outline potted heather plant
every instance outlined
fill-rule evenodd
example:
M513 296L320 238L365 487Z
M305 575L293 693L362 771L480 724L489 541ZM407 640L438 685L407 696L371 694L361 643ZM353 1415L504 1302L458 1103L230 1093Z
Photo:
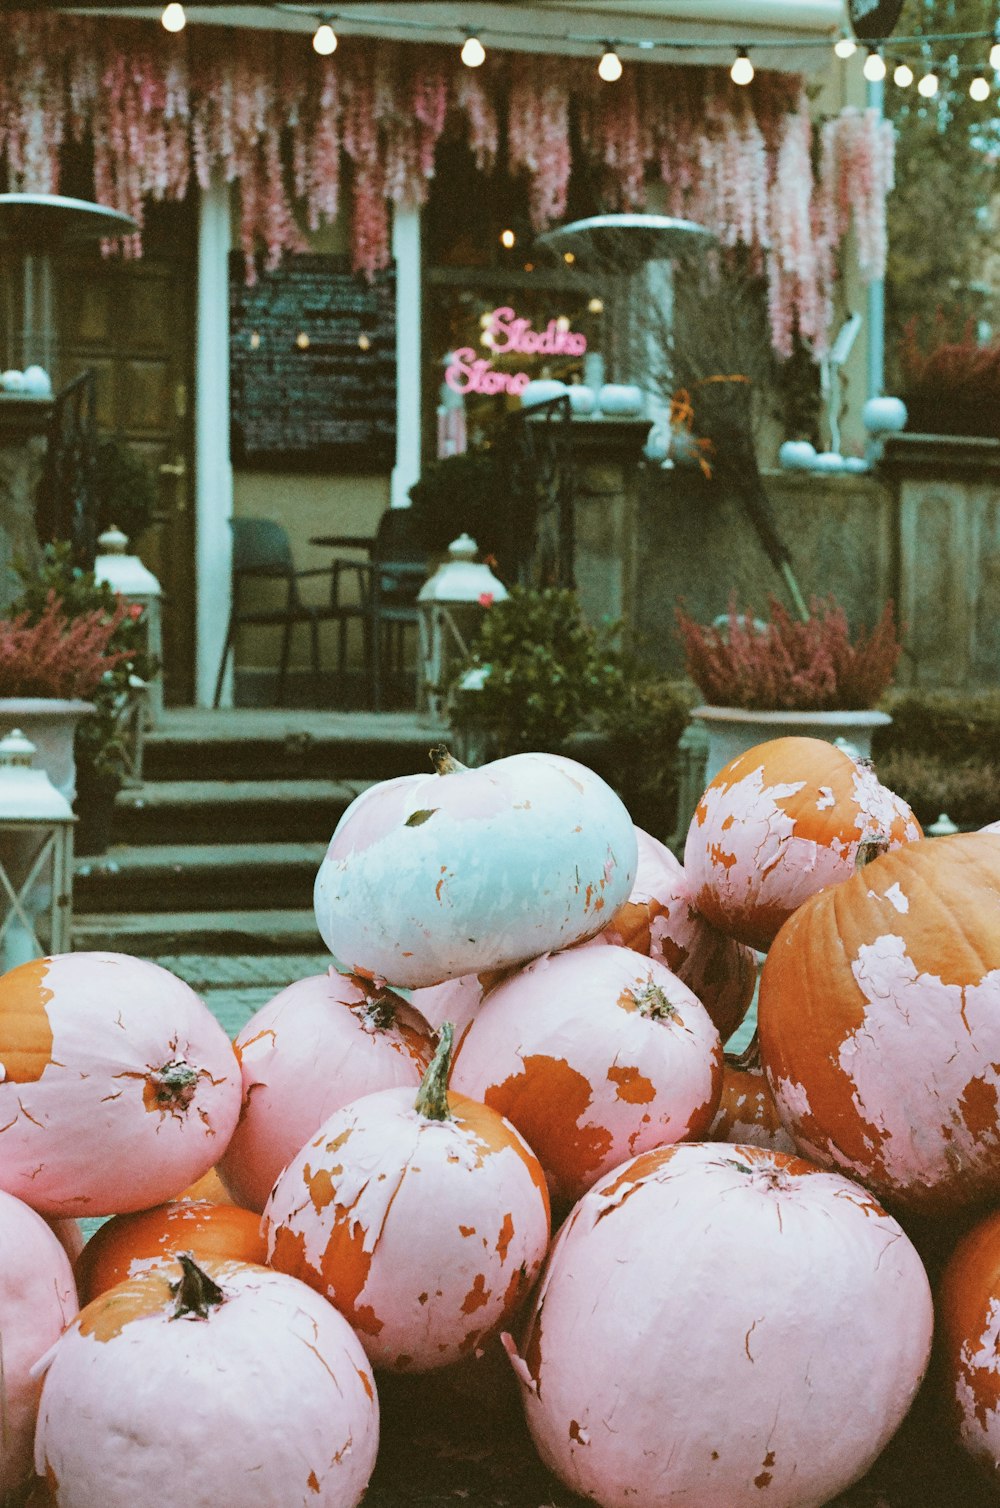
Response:
M115 604L109 612L101 608L75 615L68 614L55 590L49 590L37 614L27 606L0 621L0 735L18 726L36 747L38 761L54 784L71 803L75 793L74 734L79 720L95 711L94 699L106 674L118 667L124 655L111 644L128 610L124 603Z
M978 341L970 323L957 338L943 338L943 320L935 322L936 342L927 349L919 341L914 320L908 325L899 354L908 431L942 435L980 436L1000 440L1000 339L983 344Z
M845 611L832 595L825 599L812 598L807 622L793 617L776 597L769 598L769 620L761 621L739 610L733 598L728 613L710 625L698 624L679 603L676 613L688 673L706 700L691 712L708 730L707 781L740 752L761 742L782 736L801 735L846 741L863 757L870 756L872 730L890 723L890 716L875 705L890 685L901 651L891 602L870 632L862 629L852 636Z

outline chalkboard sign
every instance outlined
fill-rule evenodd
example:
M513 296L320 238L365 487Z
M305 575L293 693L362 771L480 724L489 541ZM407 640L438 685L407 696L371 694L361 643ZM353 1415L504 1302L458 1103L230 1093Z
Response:
M396 414L395 269L380 272L372 283L351 271L347 257L325 254L288 255L275 271L261 271L255 285L246 285L242 254L234 253L229 261L231 441L234 464L265 469L334 470L381 470L394 463Z

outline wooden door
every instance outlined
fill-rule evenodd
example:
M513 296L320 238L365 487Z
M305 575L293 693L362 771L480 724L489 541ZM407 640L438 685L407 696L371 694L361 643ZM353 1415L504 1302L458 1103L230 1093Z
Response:
M196 222L192 205L152 206L140 259L101 256L100 248L83 248L59 258L56 273L57 339L56 381L60 386L88 367L95 374L99 433L126 441L151 464L157 476L158 502L152 526L133 545L163 587L164 692L168 703L184 705L194 701L194 622L193 389Z

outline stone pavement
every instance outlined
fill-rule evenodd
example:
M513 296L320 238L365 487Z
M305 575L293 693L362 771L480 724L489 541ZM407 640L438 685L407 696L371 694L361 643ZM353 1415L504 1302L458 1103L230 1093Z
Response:
M204 1000L229 1037L235 1037L249 1018L287 985L303 978L326 972L333 962L332 956L323 949L318 935L316 953L255 956L190 954L158 956L154 961L187 982Z

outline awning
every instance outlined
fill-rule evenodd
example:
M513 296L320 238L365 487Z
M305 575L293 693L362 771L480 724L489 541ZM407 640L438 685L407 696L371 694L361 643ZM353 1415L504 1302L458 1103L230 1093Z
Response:
M454 3L414 0L343 0L329 7L333 26L340 35L376 36L405 41L459 45L471 31L489 48L571 56L598 55L609 42L626 62L728 66L739 48L746 48L757 67L814 74L830 67L832 43L847 24L845 0L664 0L540 0L532 5L495 0ZM194 3L185 6L188 24L312 33L326 5ZM161 6L78 2L60 9L85 13L159 19ZM24 0L0 0L0 10L53 9Z

